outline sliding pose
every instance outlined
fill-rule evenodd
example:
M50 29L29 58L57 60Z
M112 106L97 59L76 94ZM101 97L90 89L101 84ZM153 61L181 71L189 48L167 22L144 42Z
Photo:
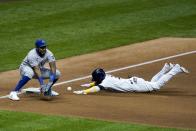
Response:
M145 81L144 79L137 77L132 77L128 79L121 78L106 74L104 70L100 68L95 69L92 73L92 83L89 83L81 85L83 87L90 87L87 89L75 91L72 93L79 94L86 94L98 92L101 90L111 90L123 92L148 92L156 90L160 90L160 88L164 86L171 78L180 73L189 73L188 70L178 64L171 64L166 63L159 73L156 74L151 80L152 81Z

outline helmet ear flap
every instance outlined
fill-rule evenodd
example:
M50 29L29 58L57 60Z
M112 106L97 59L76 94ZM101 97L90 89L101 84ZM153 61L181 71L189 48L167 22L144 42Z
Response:
M95 81L96 84L100 84L105 78L105 74L106 75L104 70L100 68L95 69L92 73L92 81Z

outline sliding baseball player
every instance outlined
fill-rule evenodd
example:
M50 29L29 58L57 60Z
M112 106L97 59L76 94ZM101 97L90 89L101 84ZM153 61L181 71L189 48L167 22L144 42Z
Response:
M92 83L89 83L81 85L83 87L90 87L87 89L75 91L72 93L79 94L88 94L98 92L101 90L111 90L123 92L148 92L156 90L160 90L160 88L164 86L171 78L180 73L189 73L188 70L178 64L171 64L166 63L159 73L156 74L151 80L152 81L147 81L141 78L137 77L132 77L128 79L127 79L116 77L112 75L106 74L104 70L100 68L95 69L92 73Z

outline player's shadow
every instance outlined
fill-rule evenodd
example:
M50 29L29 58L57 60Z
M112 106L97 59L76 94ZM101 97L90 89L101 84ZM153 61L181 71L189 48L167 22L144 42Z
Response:
M159 91L145 92L141 93L143 92L128 92L124 93L115 91L105 91L107 90L103 91L98 94L95 95L105 96L109 96L124 97L140 97L141 95L144 96L154 95L161 96L169 96L173 97L171 96L187 97L196 97L196 93L194 92L189 92L176 90L172 90L168 91L170 90L165 91L167 90Z
M49 96L51 97L44 96L40 96L40 94L34 93L24 93L23 96L25 98L37 100L49 102L54 102L55 100L55 102L61 98L58 96Z
M154 92L152 93L156 95L167 96L174 96L187 97L196 97L196 93L194 92L181 91L173 90L168 91L170 90L165 91Z

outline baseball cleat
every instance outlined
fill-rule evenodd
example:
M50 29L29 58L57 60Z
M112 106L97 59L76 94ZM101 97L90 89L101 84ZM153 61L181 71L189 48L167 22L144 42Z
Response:
M58 96L59 94L59 93L52 90L52 96Z
M175 65L176 64L169 63L170 69L172 69Z
M163 73L166 73L171 69L169 64L167 63L166 62L162 70L165 72Z
M16 101L20 100L21 99L17 96L17 92L15 91L11 91L8 97L10 99Z
M172 69L174 72L179 73L187 73L188 75L189 71L188 70L178 64L176 64Z

